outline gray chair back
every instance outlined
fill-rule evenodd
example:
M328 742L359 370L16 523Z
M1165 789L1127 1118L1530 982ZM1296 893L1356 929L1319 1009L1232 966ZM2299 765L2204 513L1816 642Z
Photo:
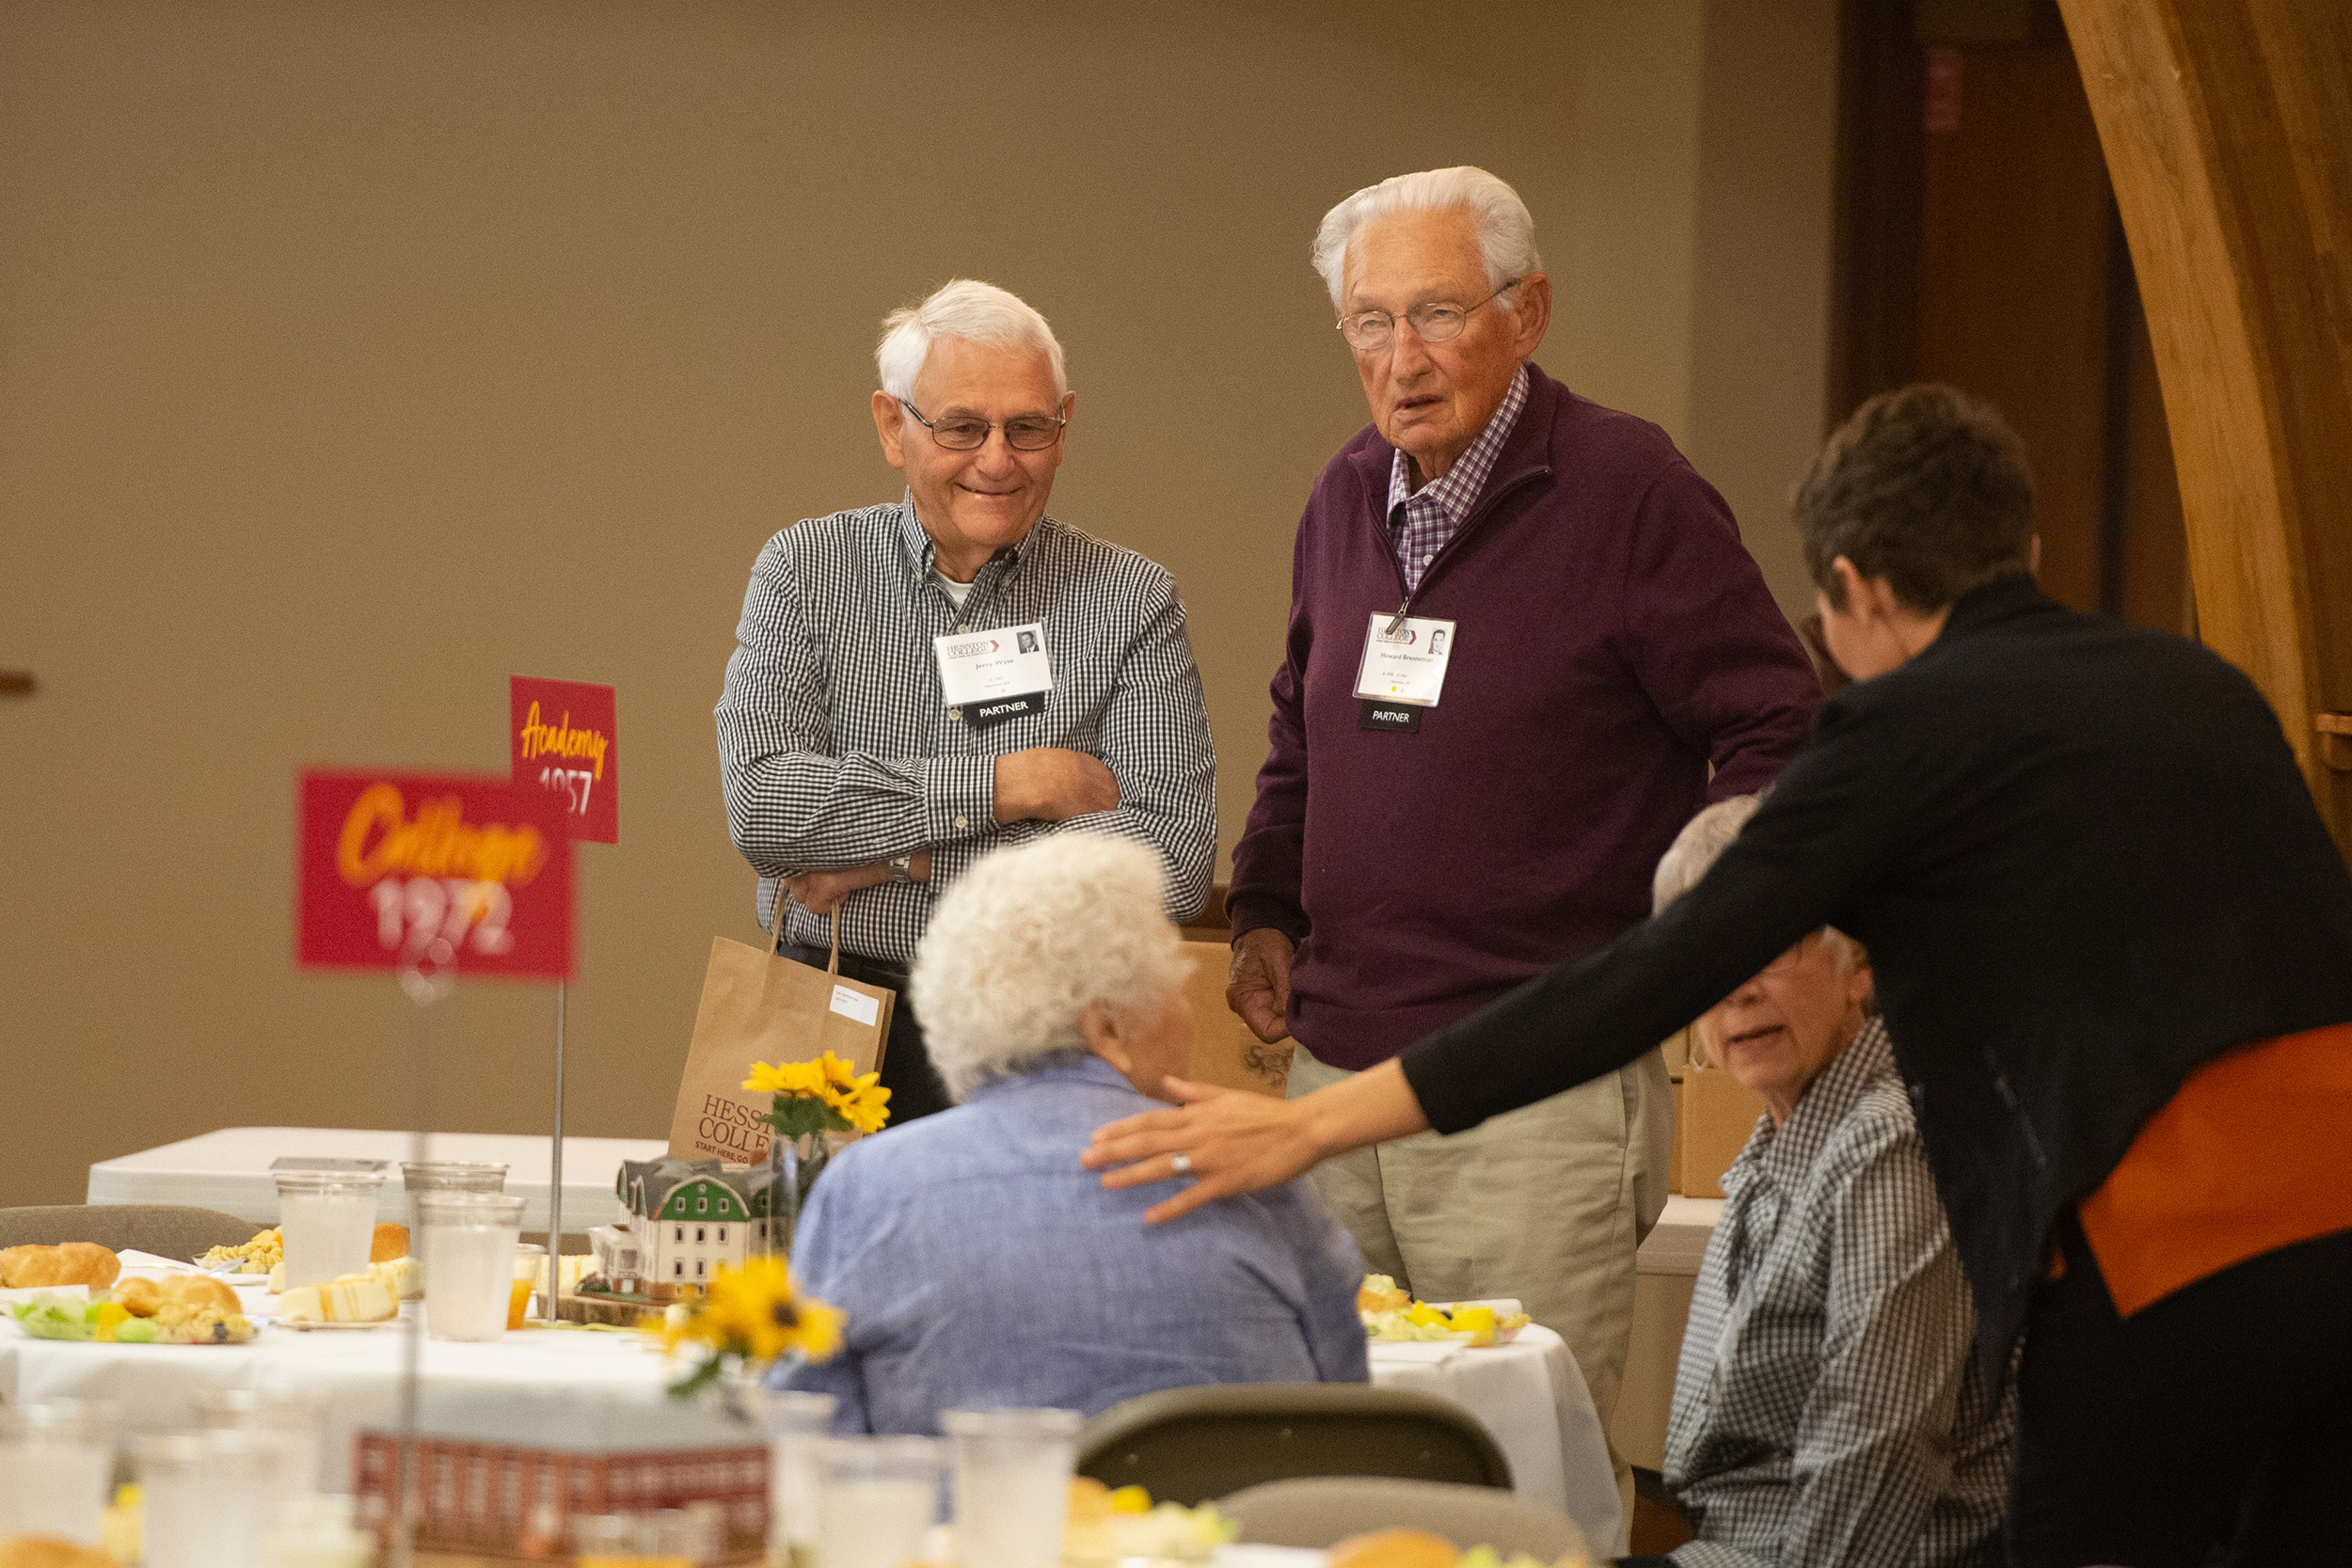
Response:
M1123 1402L1091 1418L1079 1433L1076 1470L1114 1487L1133 1483L1147 1487L1154 1498L1191 1505L1265 1481L1312 1476L1376 1476L1446 1481L1508 1491L1512 1480L1507 1461L1484 1427L1461 1406L1428 1393L1351 1384L1216 1385L1161 1391Z
M135 1249L179 1260L190 1260L215 1245L241 1245L265 1227L217 1211L193 1206L149 1204L0 1207L0 1248L24 1244L54 1245L68 1242L91 1242L118 1251Z
M1487 1487L1391 1478L1318 1477L1273 1481L1248 1487L1218 1501L1220 1511L1239 1523L1241 1542L1320 1549L1367 1530L1414 1527L1443 1537L1463 1548L1486 1544L1506 1555L1522 1551L1547 1563L1586 1550L1586 1543L1574 1521L1556 1509Z

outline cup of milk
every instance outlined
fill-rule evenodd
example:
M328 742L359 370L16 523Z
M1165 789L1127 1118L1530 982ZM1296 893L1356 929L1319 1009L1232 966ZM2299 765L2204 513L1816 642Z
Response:
M371 1261L379 1194L386 1179L381 1172L328 1171L277 1171L286 1287L321 1284L347 1275L365 1273Z
M521 1195L452 1191L416 1193L414 1199L421 1234L420 1250L426 1280L424 1323L430 1338L448 1340L488 1340L506 1333L524 1198Z

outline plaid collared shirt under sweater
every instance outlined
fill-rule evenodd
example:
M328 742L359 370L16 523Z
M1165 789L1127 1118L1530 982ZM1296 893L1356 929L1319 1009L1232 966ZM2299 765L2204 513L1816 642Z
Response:
M1523 363L1514 375L1498 408L1479 436L1442 477L1412 492L1409 461L1402 449L1393 453L1388 508L1391 542L1409 594L1417 589L1430 562L1454 533L1480 496L1493 466L1527 399L1528 374Z
M1214 757L1202 690L1171 575L1142 556L1042 517L1023 541L981 566L961 609L934 574L933 546L909 499L800 522L771 538L755 563L716 720L724 800L733 841L759 875L756 916L765 927L786 874L866 865L930 848L930 882L879 885L851 894L841 908L842 950L888 962L911 963L934 898L988 849L1064 830L1116 833L1152 845L1166 863L1170 917L1189 918L1206 899L1215 847ZM1044 708L976 730L943 701L932 638L1041 621L1054 684ZM1087 752L1106 763L1120 788L1119 807L1056 824L993 821L993 770L997 755L1041 746ZM790 903L785 939L821 949L830 942L830 922Z
M1820 1074L1777 1131L1765 1116L1723 1181L1727 1196L1697 1278L1679 1364L1662 1471L1701 1537L1673 1554L1682 1568L1924 1568L1995 1562L2015 1433L2014 1379L1990 1399L1975 1368L1970 1298L1883 1023L1874 1019Z

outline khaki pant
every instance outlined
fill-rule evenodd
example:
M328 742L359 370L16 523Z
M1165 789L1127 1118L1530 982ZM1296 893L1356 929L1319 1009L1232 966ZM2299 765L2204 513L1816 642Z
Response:
M1534 1320L1563 1336L1576 1357L1605 1431L1610 1423L1624 1374L1635 1287L1635 1251L1664 1208L1673 1130L1671 1089L1662 1056L1655 1051L1615 1072L1451 1136L1423 1133L1329 1159L1312 1172L1319 1194L1359 1243L1370 1271L1387 1274L1423 1301L1515 1295ZM1294 1099L1353 1075L1319 1062L1302 1046L1293 1056L1287 1093ZM1622 1493L1630 1491L1630 1471L1612 1447Z

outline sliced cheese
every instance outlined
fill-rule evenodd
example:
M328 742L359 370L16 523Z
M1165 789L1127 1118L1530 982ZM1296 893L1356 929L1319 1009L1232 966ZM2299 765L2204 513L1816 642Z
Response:
M385 1284L402 1300L419 1300L424 1293L424 1279L421 1260L411 1255L373 1263L368 1267L368 1275Z
M324 1285L293 1288L281 1294L278 1316L282 1320L294 1322L375 1322L389 1320L398 1316L398 1300L391 1286L382 1279L364 1275L345 1276Z

